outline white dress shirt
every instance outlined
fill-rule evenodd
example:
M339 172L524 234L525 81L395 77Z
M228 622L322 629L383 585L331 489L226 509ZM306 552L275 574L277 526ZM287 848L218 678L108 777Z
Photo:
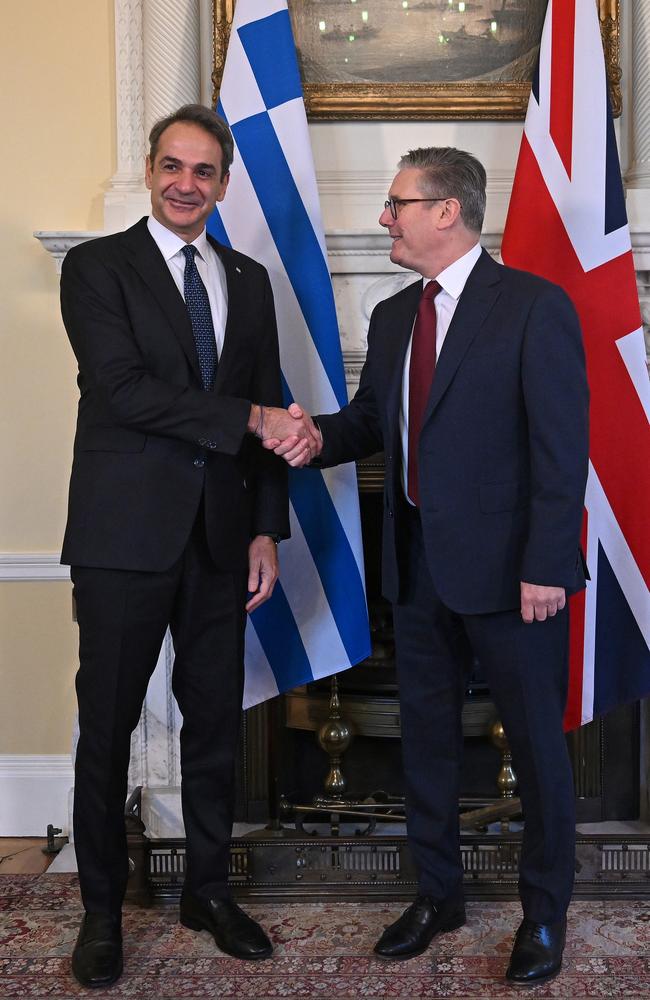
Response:
M465 254L442 271L435 279L441 286L441 290L434 300L436 312L436 363L439 356L461 294L469 276L482 253L482 247L478 243ZM402 445L402 483L405 496L413 504L407 493L408 473L408 424L409 402L409 375L412 341L412 333L406 353L403 372L400 417L400 433ZM423 289L434 278L423 278Z
M202 232L191 244L196 247L195 262L200 276L206 288L210 304L218 357L221 356L224 340L227 316L227 285L224 267L217 253L207 240L205 227ZM148 229L163 256L180 294L184 298L184 280L185 258L181 249L188 244L151 215L147 222Z

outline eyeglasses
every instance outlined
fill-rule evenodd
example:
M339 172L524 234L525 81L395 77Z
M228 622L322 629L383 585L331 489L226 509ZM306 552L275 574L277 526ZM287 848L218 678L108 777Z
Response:
M397 198L388 198L384 203L384 209L389 209L394 220L398 218L398 209L405 205L410 203L446 201L449 197L441 197L437 198L409 198L405 199Z

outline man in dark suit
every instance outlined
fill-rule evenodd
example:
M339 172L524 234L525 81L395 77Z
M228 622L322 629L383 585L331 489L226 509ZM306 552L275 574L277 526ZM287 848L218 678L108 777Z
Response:
M409 839L419 874L418 898L378 941L375 952L384 958L406 958L424 951L435 934L465 923L457 814L462 736L463 666L473 652L483 666L513 752L525 817L519 885L525 919L518 930L507 977L523 984L555 975L560 967L573 880L575 826L572 776L562 726L567 681L568 595L585 586L579 541L588 455L588 394L580 329L574 309L561 289L532 275L497 265L478 244L485 206L485 170L470 154L447 147L414 150L402 159L380 220L392 239L391 260L424 277L376 306L369 327L367 357L355 398L337 414L314 418L323 438L315 450L303 438L265 443L297 467L317 456L327 466L385 451L385 497L383 543L383 591L394 607ZM289 411L302 420L302 411L295 405Z
M182 800L187 846L181 922L192 929L209 929L221 949L240 958L264 958L272 948L263 930L234 904L228 893L229 843L233 816L234 770L243 684L243 648L245 616L270 596L278 573L276 543L289 535L286 466L253 439L293 423L277 406L282 400L276 322L269 278L261 265L206 236L205 221L227 189L234 144L227 125L209 109L191 104L153 126L146 172L153 213L128 230L71 249L64 262L61 285L63 320L78 362L80 395L63 562L70 564L80 632L80 666L77 678L80 734L75 767L74 830L84 917L73 957L73 972L85 987L114 983L122 971L121 910L129 869L123 816L131 738L168 624L176 648L172 685L184 720L181 736Z

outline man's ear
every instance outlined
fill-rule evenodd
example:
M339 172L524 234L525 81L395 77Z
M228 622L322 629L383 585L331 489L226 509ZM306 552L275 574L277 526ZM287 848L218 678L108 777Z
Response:
M449 198L444 202L442 210L439 217L438 228L445 229L450 227L456 223L460 216L461 210L460 202L454 198Z
M150 156L147 154L145 164L145 183L147 188L151 191L152 183L152 178L153 168Z
M221 181L221 185L219 193L216 200L219 202L223 200L227 189L230 178L230 172L227 172L224 176Z

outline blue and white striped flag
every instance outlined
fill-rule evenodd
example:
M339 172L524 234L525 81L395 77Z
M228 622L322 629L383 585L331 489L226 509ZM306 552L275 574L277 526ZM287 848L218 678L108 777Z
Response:
M235 157L227 196L209 220L208 229L215 238L266 265L275 297L286 405L295 400L312 413L337 411L347 400L340 342L299 72L286 0L237 0L217 109L230 125L235 141ZM246 634L245 708L298 685L346 669L368 656L370 649L356 475L352 464L331 470L290 470L291 539L280 546L281 578L271 599L251 615Z

